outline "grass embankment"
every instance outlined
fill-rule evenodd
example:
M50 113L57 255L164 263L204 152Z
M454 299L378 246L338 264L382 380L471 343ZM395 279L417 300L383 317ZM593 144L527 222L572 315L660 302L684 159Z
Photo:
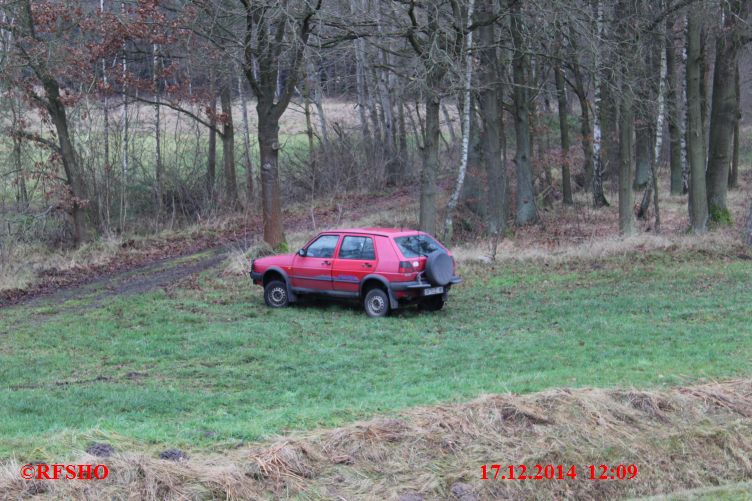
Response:
M339 426L354 420L417 405L466 400L483 393L532 392L554 387L652 387L751 375L752 266L749 261L663 256L634 260L613 259L586 265L492 267L473 265L461 269L467 283L455 290L445 312L422 315L411 309L381 321L369 320L359 309L335 305L311 305L273 311L264 307L259 288L251 288L246 277L223 277L211 272L171 290L110 299L94 309L73 302L43 307L18 307L2 310L0 332L0 458L49 459L73 454L93 439L114 442L120 450L158 450L172 445L192 451L217 450L291 430Z

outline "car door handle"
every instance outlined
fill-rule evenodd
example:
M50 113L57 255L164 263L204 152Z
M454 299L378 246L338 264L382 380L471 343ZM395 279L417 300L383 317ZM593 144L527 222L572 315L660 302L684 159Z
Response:
M323 260L322 265L327 266L332 264L331 261L330 261L326 260L328 261L324 261Z
M367 268L372 268L372 265L369 263L364 263L363 262L362 267Z

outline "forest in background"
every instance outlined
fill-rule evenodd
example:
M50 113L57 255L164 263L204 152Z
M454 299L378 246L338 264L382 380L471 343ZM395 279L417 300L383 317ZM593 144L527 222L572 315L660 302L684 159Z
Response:
M274 248L286 248L281 209L291 203L354 192L365 193L416 186L419 228L452 241L458 211L473 213L473 232L500 240L511 228L536 224L546 207L583 201L595 208L617 206L619 233L633 234L636 219L653 218L655 231L660 231L659 190L687 198L687 226L695 235L732 222L726 197L739 184L740 152L745 143L742 125L742 96L750 92L743 61L752 33L749 2L742 0L337 0L61 1L3 0L0 4L0 216L4 249L25 240L72 247L104 236L157 232L221 214L261 212L264 240Z

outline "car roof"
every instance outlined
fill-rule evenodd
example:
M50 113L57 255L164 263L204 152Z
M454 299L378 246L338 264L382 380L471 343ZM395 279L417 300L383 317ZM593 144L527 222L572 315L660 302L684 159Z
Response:
M385 236L399 236L420 234L424 232L408 228L382 228L371 227L367 228L358 228L330 229L321 233L344 233L367 234Z

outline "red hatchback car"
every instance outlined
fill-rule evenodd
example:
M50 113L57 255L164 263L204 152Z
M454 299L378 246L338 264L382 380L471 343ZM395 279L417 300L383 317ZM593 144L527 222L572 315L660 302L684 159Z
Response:
M416 304L422 309L433 311L440 310L443 306L451 286L462 281L456 274L456 265L451 253L430 234L413 230L377 228L332 230L320 233L295 254L264 257L252 261L250 275L253 283L264 287L264 298L267 305L274 308L285 307L307 293L361 301L367 314L372 317L381 317L403 305Z

